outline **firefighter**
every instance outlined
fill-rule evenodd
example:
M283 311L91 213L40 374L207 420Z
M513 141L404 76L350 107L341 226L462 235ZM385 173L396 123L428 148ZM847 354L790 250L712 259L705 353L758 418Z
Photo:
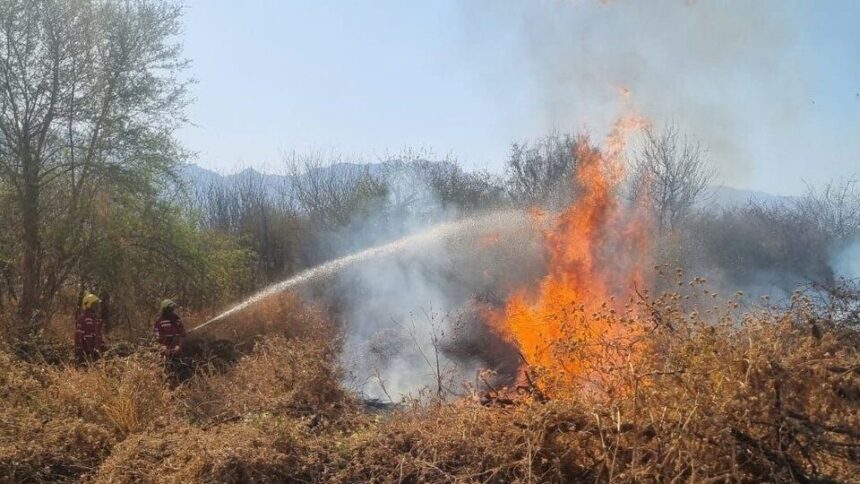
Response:
M166 369L175 382L185 381L191 377L194 372L184 356L183 345L186 334L182 321L176 312L176 305L172 300L166 299L160 304L161 314L154 326L154 331L157 341L164 346L163 353L166 365Z
M103 322L99 316L97 310L101 300L95 295L91 293L87 293L82 300L82 305L83 311L77 319L75 326L75 338L74 338L76 353L79 360L96 360L104 350L103 329Z
M181 319L176 313L176 305L171 299L164 299L160 306L161 313L154 325L154 330L155 336L159 343L164 345L163 353L169 360L178 359L182 353L182 346L186 333Z

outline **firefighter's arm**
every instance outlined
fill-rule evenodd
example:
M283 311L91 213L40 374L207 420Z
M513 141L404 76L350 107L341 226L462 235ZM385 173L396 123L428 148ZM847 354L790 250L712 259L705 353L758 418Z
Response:
M181 337L185 337L186 335L186 331L183 323L181 318L178 318L176 324L179 331L179 333Z

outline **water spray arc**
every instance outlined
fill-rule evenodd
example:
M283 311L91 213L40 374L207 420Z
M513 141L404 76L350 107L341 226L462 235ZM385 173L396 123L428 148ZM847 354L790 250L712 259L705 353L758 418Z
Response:
M513 219L520 218L524 215L517 211L501 211L482 216L468 218L452 222L442 223L424 231L387 243L336 259L304 271L290 278L267 287L194 328L188 332L195 332L224 319L268 298L294 288L335 274L353 265L377 258L389 256L409 248L414 248L454 236L468 229L489 225L509 222Z

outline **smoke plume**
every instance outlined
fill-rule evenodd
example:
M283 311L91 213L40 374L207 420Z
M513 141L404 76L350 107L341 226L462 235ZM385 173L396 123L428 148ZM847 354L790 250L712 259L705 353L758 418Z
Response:
M521 212L502 212L468 219L456 233L407 248L391 256L352 266L339 273L327 297L333 300L344 326L345 344L343 356L344 367L350 371L348 385L368 397L397 400L406 395L416 396L418 390L438 391L441 383L443 393L459 393L463 385L474 381L476 370L486 368L499 370L498 365L506 365L503 342L487 340L497 337L480 324L478 310L483 299L501 298L509 287L540 276L540 254L527 216Z
M808 86L803 74L797 71L794 33L796 21L779 2L767 1L728 5L722 2L669 0L643 1L535 1L525 2L486 0L467 3L463 14L465 43L477 52L486 52L492 44L497 55L481 61L485 85L505 102L539 106L538 112L527 112L524 123L532 123L529 136L552 130L577 131L585 127L602 136L619 113L620 104L630 105L657 125L672 121L703 142L715 160L724 183L743 186L748 183L756 148L784 136L781 129L799 117L798 104ZM499 79L496 72L520 72L514 79ZM526 101L509 94L514 90L521 92Z

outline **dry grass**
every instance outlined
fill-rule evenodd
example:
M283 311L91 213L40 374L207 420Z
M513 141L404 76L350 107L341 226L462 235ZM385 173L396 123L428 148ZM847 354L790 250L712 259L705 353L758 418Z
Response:
M339 471L336 479L342 482L541 482L577 479L587 475L588 469L571 467L569 455L581 453L578 443L564 448L553 441L553 433L563 429L575 432L575 424L583 413L576 408L555 403L535 405L527 404L504 408L491 408L469 403L413 409L356 434L345 443L350 458L347 466Z
M246 309L207 326L200 331L199 335L210 340L228 340L247 350L263 335L277 335L293 339L315 339L324 340L337 338L337 331L328 318L324 309L315 305L305 304L297 294L285 293L264 300Z
M63 402L53 400L47 391L50 387L52 369L15 360L7 354L0 352L0 476L9 481L63 481L94 470L106 457L115 442L112 432L101 425L70 415L63 407Z
M743 325L729 312L712 311L720 322L707 324L698 315L685 314L677 296L671 295L655 302L660 322L647 342L653 347L648 357L619 370L616 377L625 382L630 394L591 405L592 423L599 438L594 444L601 457L591 469L602 479L628 481L645 479L699 481L709 480L724 481L768 480L809 482L819 479L852 480L860 471L860 426L860 358L857 334L822 320L813 328L812 308L799 298L794 308L785 312L764 311L742 315Z
M78 419L59 416L47 419L34 412L17 407L0 408L0 474L2 482L50 482L74 480L79 476L95 471L107 457L116 441L108 430L101 426Z
M700 324L656 330L652 337L661 343L659 353L637 367L619 368L616 377L627 380L629 392L622 397L608 398L589 388L543 404L528 400L512 408L486 408L466 404L409 412L377 427L354 442L349 466L341 472L345 481L373 480L419 482L564 482L585 480L604 482L760 482L854 482L860 474L860 364L857 333L833 327L813 332L794 312L751 317L745 326Z
M162 422L171 417L174 399L167 385L162 361L158 353L141 351L126 358L103 359L90 366L80 367L69 366L48 368L45 393L53 413L68 414L109 428L121 438Z
M304 330L293 328L259 341L232 366L203 371L177 389L167 384L158 355L145 349L125 358L110 358L85 368L26 363L0 352L0 474L9 480L39 482L85 479L94 482L565 482L589 480L599 482L851 482L860 474L860 341L851 311L827 312L799 295L788 309L764 308L744 311L734 302L718 308L696 287L697 296L669 294L655 300L643 299L630 308L649 315L642 338L625 347L611 348L615 355L629 355L624 364L595 364L592 381L576 383L546 376L542 383L565 382L572 386L556 389L548 403L521 396L513 406L486 407L470 400L413 406L383 417L365 414L339 385L340 372L336 364L337 340L318 312L296 305L289 306L291 322L307 318ZM569 345L559 345L558 351L576 351ZM617 324L630 324L619 314Z
M227 371L192 380L181 392L192 422L208 425L251 418L262 415L276 415L311 422L315 425L324 425L340 418L344 412L351 412L354 408L354 403L340 385L340 373L334 362L337 356L332 352L336 347L330 341L272 337L259 343L252 352Z
M287 422L263 422L231 423L208 429L185 425L159 431L135 435L118 445L93 478L95 482L129 483L152 482L281 482L318 480L324 475L329 455L328 450L314 445L316 441Z

